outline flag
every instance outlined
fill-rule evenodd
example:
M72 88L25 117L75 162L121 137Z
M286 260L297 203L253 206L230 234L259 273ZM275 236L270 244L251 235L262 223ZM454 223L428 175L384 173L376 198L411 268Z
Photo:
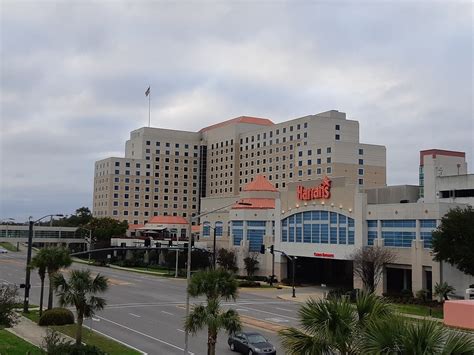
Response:
M146 91L145 90L145 94L147 97L150 93L150 85Z

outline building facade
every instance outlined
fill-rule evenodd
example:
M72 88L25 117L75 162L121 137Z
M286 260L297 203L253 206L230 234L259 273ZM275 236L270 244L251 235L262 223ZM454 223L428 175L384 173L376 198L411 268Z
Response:
M245 207L237 204L227 210L209 214L202 222L201 243L209 245L215 234L218 247L232 248L236 253L243 273L243 259L252 253L260 262L260 275L272 275L272 255L259 255L260 245L273 246L276 251L274 268L277 279L287 278L292 273L292 266L284 254L296 257L296 277L301 282L351 288L362 286L353 273L353 254L362 247L375 245L391 248L396 259L386 267L377 292L398 293L405 289L415 292L423 289L433 293L435 283L445 281L455 287L459 297L463 296L464 290L474 283L474 278L461 272L448 264L434 261L431 250L432 231L437 228L442 217L452 208L474 203L474 195L466 196L473 191L473 175L465 175L460 168L459 175L437 177L424 189L431 192L420 199L420 186L403 186L365 187L344 176L326 176L308 181L289 182L285 190L278 191L265 176L258 176L244 187L236 200L248 203ZM437 162L438 167L448 171L450 166L457 166L460 153L437 150L430 150L430 160L442 156L442 162ZM207 198L202 201L203 210L211 211L229 203L228 199ZM448 196L464 196L444 198L445 191L458 191ZM460 164L467 170L466 161L462 160ZM425 151L420 153L421 158L428 156Z
M125 157L111 157L95 162L93 209L93 215L97 217L111 217L134 224L144 224L155 216L168 215L188 218L201 210L201 199L205 198L237 196L241 191L256 175L264 174L279 191L285 191L292 182L313 180L323 176L344 176L355 184L366 187L384 186L386 182L386 150L384 146L364 144L359 141L359 122L346 119L346 114L335 110L307 116L276 124L268 119L242 116L201 129L198 133L145 127L131 132L130 138L125 145Z

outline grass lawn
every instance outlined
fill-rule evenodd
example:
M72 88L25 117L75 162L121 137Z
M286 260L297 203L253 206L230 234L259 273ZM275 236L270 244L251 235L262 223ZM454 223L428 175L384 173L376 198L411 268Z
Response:
M394 304L395 309L400 312L403 313L414 315L423 316L430 316L430 307L421 305L405 304ZM439 318L442 319L443 317L443 312L442 308L432 308L432 312L431 316L435 318Z
M8 242L0 242L0 246L9 251L13 252L17 252L16 246L15 246L12 244Z
M83 327L83 341L87 344L96 346L109 354L113 354L136 355L140 353L108 338L92 331L87 328ZM75 338L76 327L75 323L70 325L58 326L52 326L52 328L73 338ZM39 319L39 311L32 311L27 314L23 313L24 316L37 323ZM4 355L3 354L0 350L0 355Z
M93 345L99 348L109 354L132 355L137 355L141 352L136 351L110 339L95 332L83 327L82 341L89 345ZM52 328L73 338L75 338L76 327L75 323L70 325L58 326L52 326Z
M0 329L0 354L17 355L23 355L28 354L33 355L42 354L39 348L12 334L4 329Z

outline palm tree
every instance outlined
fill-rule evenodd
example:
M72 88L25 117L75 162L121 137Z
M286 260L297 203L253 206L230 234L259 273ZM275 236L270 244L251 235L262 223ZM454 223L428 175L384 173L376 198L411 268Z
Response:
M59 298L59 303L62 307L69 306L75 306L77 313L76 345L80 345L82 341L82 326L84 317L92 317L96 311L103 309L106 304L105 298L95 296L95 294L105 292L108 287L108 282L107 278L99 274L92 278L90 270L73 270L68 281L61 273L56 274L53 279L54 288Z
M60 247L53 247L44 249L44 257L46 262L49 281L48 309L51 309L53 306L53 284L52 280L61 268L68 267L72 264L72 260L67 249Z
M47 261L46 257L45 252L48 249L41 249L32 259L30 264L30 268L33 269L37 269L41 281L40 302L39 316L41 317L43 308L44 288L44 283L46 274L47 266Z
M238 285L234 276L228 272L222 269L201 271L193 275L187 290L190 296L197 297L202 295L206 295L206 304L196 305L185 321L185 329L195 335L198 331L206 327L208 331L208 355L215 355L215 347L219 330L224 329L230 334L241 329L241 322L238 313L232 309L223 312L220 306L220 300L236 299Z
M398 315L383 320L375 321L367 326L362 337L363 341L361 348L362 353L367 354L402 354L419 355L430 354L437 355L460 354L474 354L474 340L471 335L453 330L449 330L439 323L434 321L425 320L421 321L412 321Z
M439 302L442 303L446 300L448 300L448 295L454 292L455 288L447 283L448 282L444 282L440 283L436 283L434 289L434 296L440 297L439 298Z
M373 294L361 293L357 296L355 306L345 299L314 300L310 299L299 309L299 316L302 330L292 327L279 331L283 346L289 355L330 354L334 353L345 354L357 354L361 345L360 335L371 322L376 319L385 319L391 315L391 306Z

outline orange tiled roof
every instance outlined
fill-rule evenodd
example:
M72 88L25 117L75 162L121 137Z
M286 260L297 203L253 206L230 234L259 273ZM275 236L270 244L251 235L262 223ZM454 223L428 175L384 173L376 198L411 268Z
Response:
M243 191L266 191L277 192L278 190L267 180L265 176L261 175L257 175L251 182L244 186Z
M144 224L128 224L128 229L130 230L134 230L144 227Z
M178 216L155 216L147 223L150 224L188 224L188 222L185 218Z
M204 132L213 129L225 126L232 124L245 123L260 125L265 126L270 126L275 124L270 120L265 118L261 118L245 116L241 116L236 118L224 121L207 127L201 129L200 132Z
M240 202L247 203L251 205L242 205L236 204L231 208L234 209L274 209L275 207L275 201L274 199L266 198L245 198L238 201Z

